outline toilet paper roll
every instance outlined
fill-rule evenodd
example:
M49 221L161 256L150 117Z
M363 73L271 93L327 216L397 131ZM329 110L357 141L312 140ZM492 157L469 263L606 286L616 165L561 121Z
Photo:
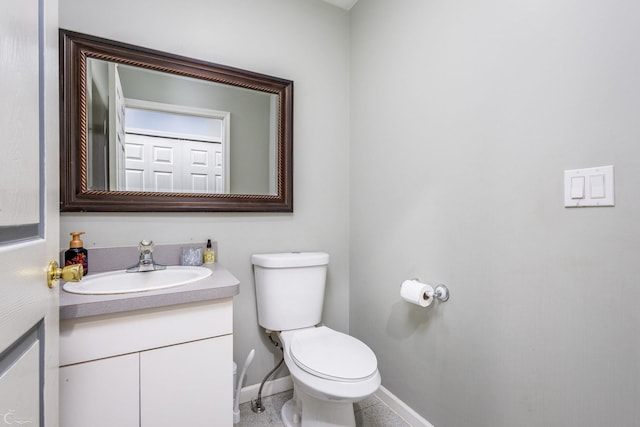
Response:
M434 291L432 286L425 284L414 279L412 280L405 280L402 284L400 294L405 301L424 307L429 306L433 301L433 295Z

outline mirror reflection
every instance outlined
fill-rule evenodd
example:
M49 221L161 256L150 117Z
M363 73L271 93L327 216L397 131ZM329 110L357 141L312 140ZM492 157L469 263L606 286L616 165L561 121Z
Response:
M64 212L293 212L293 81L80 33L60 29L61 114L60 119L60 209Z
M87 186L89 190L175 193L240 194L277 195L278 154L278 95L271 93L182 76L94 58L87 58L86 74L87 120Z

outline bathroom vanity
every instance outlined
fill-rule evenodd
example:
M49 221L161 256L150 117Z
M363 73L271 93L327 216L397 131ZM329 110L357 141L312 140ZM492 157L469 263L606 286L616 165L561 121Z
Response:
M60 425L66 427L126 427L130 426L155 427L186 425L233 426L232 407L232 297L239 292L239 281L224 268L214 263L211 276L192 283L158 291L111 295L78 295L60 291Z

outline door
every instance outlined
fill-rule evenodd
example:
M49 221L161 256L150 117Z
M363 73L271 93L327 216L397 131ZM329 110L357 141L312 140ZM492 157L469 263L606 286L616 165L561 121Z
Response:
M125 149L126 191L178 192L182 192L181 176L179 172L182 156L180 149L181 141L172 139L133 134L127 133Z
M57 0L4 0L0 17L0 128L3 163L0 174L0 291L0 423L33 426L58 426L58 388L57 371L58 349L58 290L47 288L45 273L48 262L57 258L58 245L58 137Z
M183 141L182 149L183 155L181 172L184 191L192 193L224 193L224 180L222 144L217 142Z
M222 144L218 142L207 142L131 133L126 133L125 164L126 173L125 184L125 190L130 191L196 193L224 193L224 175L222 161Z
M196 193L230 193L230 113L228 112L148 101L139 99L125 98L124 102L126 119L124 161L114 154L116 171L125 171L124 185L119 183L117 188L133 191Z
M109 134L109 146L116 148L113 150L109 150L109 155L112 156L109 160L110 177L109 182L110 187L109 190L114 191L125 187L125 172L123 168L117 168L117 165L124 164L125 158L125 105L123 92L118 70L118 64L108 63L109 87L109 129L115 130Z

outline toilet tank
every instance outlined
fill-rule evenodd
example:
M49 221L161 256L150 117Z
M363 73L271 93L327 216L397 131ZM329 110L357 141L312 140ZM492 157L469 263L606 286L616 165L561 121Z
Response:
M289 253L259 254L252 255L252 263L254 267L258 322L264 328L275 331L289 330L313 326L321 322L327 267L329 260L329 254L322 252L291 252Z

